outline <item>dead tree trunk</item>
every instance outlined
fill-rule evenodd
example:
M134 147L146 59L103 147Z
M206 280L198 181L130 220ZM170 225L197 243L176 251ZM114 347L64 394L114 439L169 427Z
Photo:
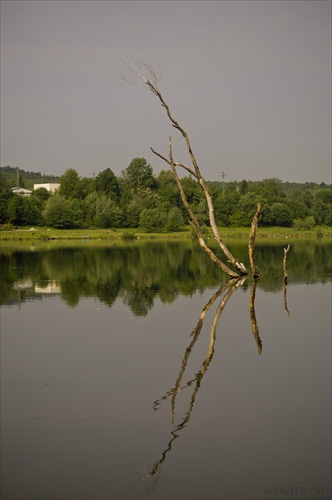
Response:
M185 142L192 166L191 168L179 162L174 162L172 152L171 139L169 143L169 159L166 158L151 148L152 152L163 160L170 166L178 186L180 190L182 201L190 217L190 223L195 231L201 246L214 262L228 274L233 277L249 274L246 267L235 258L222 240L216 223L214 211L213 201L207 185L201 173L195 157L193 153L189 139L186 132L173 117L168 106L159 90L161 78L149 64L143 63L135 63L135 68L123 62L125 71L122 75L123 80L136 84L135 76L142 82L140 85L152 92L157 97L164 108L172 126L180 132ZM211 249L207 245L202 235L198 221L191 209L187 200L177 173L177 167L183 168L194 177L201 187L203 191L208 205L210 225L212 229L214 236L224 254L228 260L238 272L231 271L223 262L219 260Z
M249 257L252 270L252 274L254 279L259 279L260 276L256 262L255 257L254 247L256 234L257 230L259 217L261 212L261 206L259 202L257 205L257 209L254 215L253 220L251 225L251 229L249 241Z
M284 253L283 266L284 278L284 282L286 285L288 280L287 269L287 265L286 267L287 261L287 255L289 251L290 247L290 245L289 244L287 248L284 248Z

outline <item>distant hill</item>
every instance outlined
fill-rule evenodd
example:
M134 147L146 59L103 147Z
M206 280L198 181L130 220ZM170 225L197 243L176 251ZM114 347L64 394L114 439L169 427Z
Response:
M34 184L41 183L58 183L60 178L59 176L41 174L40 172L32 172L19 169L19 181L20 187L24 187L28 189L33 189ZM0 167L0 172L5 175L13 187L17 185L17 169L9 166Z

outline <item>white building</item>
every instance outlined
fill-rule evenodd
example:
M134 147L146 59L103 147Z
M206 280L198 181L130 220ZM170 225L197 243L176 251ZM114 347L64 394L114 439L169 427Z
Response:
M27 189L20 187L13 187L12 190L13 193L16 194L20 194L24 196L30 196L32 194L32 190Z
M51 280L44 285L46 286L35 286L35 293L48 294L57 294L61 293L61 286L57 284L57 282L53 280Z
M53 193L59 189L60 187L60 183L46 183L42 184L34 184L34 190L41 188L45 188L48 192Z

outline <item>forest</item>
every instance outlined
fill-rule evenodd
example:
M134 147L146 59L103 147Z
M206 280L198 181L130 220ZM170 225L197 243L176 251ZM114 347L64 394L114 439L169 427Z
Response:
M21 226L47 226L60 229L79 228L141 228L148 232L173 232L182 230L188 224L186 211L183 205L178 187L171 170L163 170L156 176L145 158L134 158L118 177L109 167L92 177L81 177L75 169L68 168L62 176L43 175L39 172L27 172L8 166L0 168L0 225L7 228ZM294 227L300 229L310 229L316 226L331 226L332 191L331 186L324 183L318 184L312 182L300 183L283 182L276 177L257 181L244 180L227 182L221 181L206 181L212 197L217 225L225 227L250 227L258 202L261 204L260 226ZM203 230L209 226L209 217L207 203L203 191L198 183L189 174L180 180L190 206ZM33 190L31 196L23 196L12 192L12 188L16 186L32 189L35 183L59 182L61 185L57 193L51 194L44 188Z

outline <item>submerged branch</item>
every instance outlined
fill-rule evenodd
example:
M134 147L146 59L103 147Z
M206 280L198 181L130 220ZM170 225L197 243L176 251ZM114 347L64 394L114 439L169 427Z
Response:
M284 248L283 268L284 276L284 287L283 291L284 303L284 310L286 315L290 316L290 313L288 309L287 302L287 285L288 281L287 268L286 263L287 265L287 256L290 249L290 243L287 248Z
M251 291L249 301L249 312L252 331L254 337L257 345L259 355L260 354L262 354L262 342L259 335L259 330L255 312L255 296L256 294L257 280L253 278L251 286Z
M287 301L287 282L284 282L283 294L284 306L284 311L287 316L290 316L290 312L288 308Z
M290 247L290 243L287 248L284 248L284 254L283 265L284 279L284 283L287 284L288 277L287 272L287 265L286 267L287 261L287 255L289 251Z

